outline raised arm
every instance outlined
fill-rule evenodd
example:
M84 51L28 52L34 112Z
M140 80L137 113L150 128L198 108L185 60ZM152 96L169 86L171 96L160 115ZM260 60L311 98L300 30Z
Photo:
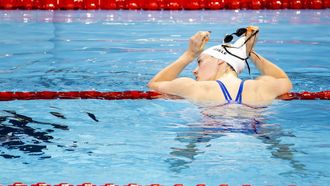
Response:
M159 92L163 93L176 95L184 97L191 92L194 86L195 80L188 78L178 78L178 76L186 66L192 62L203 50L204 46L209 38L210 32L199 32L190 38L189 42L189 46L187 50L174 62L163 69L159 72L152 78L148 84L148 87Z
M254 51L252 51L250 57L253 62L262 75L260 76L269 76L273 77L277 79L286 79L290 81L289 78L285 72L280 68L262 56Z
M260 72L261 74L256 80L257 86L259 90L266 93L270 97L275 98L290 91L292 87L292 84L289 78L285 72L280 68L259 54L258 54L251 48L246 48L251 51L250 54L250 58ZM257 29L259 28L256 27L248 27L248 33L246 34L251 34ZM248 45L247 47L249 47L249 42Z

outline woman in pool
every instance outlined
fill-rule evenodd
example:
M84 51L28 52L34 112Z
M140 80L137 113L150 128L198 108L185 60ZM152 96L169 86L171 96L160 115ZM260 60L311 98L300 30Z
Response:
M277 97L285 93L289 92L292 87L292 83L286 73L281 69L263 57L256 53L253 49L259 31L258 27L250 26L248 27L239 29L234 33L225 37L223 45L214 46L203 51L204 45L209 41L210 32L199 32L190 38L188 49L184 53L181 57L155 75L148 84L149 88L161 93L178 96L199 104L205 104L220 105L233 103L254 106L263 106L268 105ZM246 60L250 58L262 75L253 80L242 81L238 76L244 69L247 64ZM185 77L178 78L178 76L185 67L192 62L196 57L199 65L193 72L197 80ZM240 37L234 44L227 44L233 39L233 35Z

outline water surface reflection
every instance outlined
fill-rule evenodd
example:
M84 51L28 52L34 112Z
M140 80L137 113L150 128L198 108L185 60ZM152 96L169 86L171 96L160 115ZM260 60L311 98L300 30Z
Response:
M271 123L269 117L271 114L268 108L260 108L258 109L240 105L227 105L222 107L201 107L200 110L202 114L200 121L193 123L189 123L183 128L177 129L177 135L175 139L184 145L180 147L172 147L170 154L172 156L165 161L169 163L170 170L176 172L180 172L190 166L196 159L197 155L205 154L212 145L214 140L223 137L234 136L237 143L236 147L232 146L231 148L240 148L240 145L245 144L241 135L252 136L267 146L267 150L270 151L271 157L287 161L294 170L295 173L302 174L305 170L305 165L295 159L295 153L294 144L287 143L281 139L284 137L295 137L292 133L284 131L279 123ZM237 149L240 153L244 154L249 153ZM223 149L219 149L219 154L221 154ZM255 149L251 149L252 152ZM222 162L218 162L219 165Z

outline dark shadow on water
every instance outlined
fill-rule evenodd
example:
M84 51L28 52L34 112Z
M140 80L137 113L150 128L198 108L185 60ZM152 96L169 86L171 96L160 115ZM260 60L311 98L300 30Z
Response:
M256 112L251 116L251 112L244 116L244 112L235 116L228 116L226 112L223 112L216 116L204 113L200 122L191 124L187 124L187 127L180 129L176 129L177 135L176 140L183 144L185 144L184 147L172 147L170 152L171 158L165 160L169 165L170 170L179 174L183 170L189 168L190 164L194 161L196 156L204 153L211 144L207 142L231 134L236 133L253 136L258 139L263 143L268 145L268 148L273 158L284 160L289 162L294 171L289 173L283 173L288 175L293 174L305 175L306 170L304 164L294 159L295 153L294 145L281 140L282 137L296 137L292 134L284 131L279 125L267 123L269 119L265 118L268 115L257 109L252 110L252 112ZM203 149L199 148L203 145Z
M3 111L8 114L0 116L0 155L4 158L10 159L15 158L20 158L20 156L15 153L11 155L12 150L17 150L26 154L31 155L37 156L41 159L46 159L52 157L47 155L42 151L47 148L47 144L51 143L54 137L50 134L56 130L69 130L68 126L61 124L52 123L37 121L30 117L24 115L18 114L14 111L5 110ZM39 128L35 128L30 126L32 124L43 125L43 129Z

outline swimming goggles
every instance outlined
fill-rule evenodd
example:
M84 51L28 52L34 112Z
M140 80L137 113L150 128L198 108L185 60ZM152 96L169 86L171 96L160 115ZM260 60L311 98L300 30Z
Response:
M247 29L245 28L240 28L236 30L237 31L229 35L227 34L224 39L224 41L223 39L224 43L228 43L232 41L234 37L232 36L235 35L239 37L246 33L247 31Z

